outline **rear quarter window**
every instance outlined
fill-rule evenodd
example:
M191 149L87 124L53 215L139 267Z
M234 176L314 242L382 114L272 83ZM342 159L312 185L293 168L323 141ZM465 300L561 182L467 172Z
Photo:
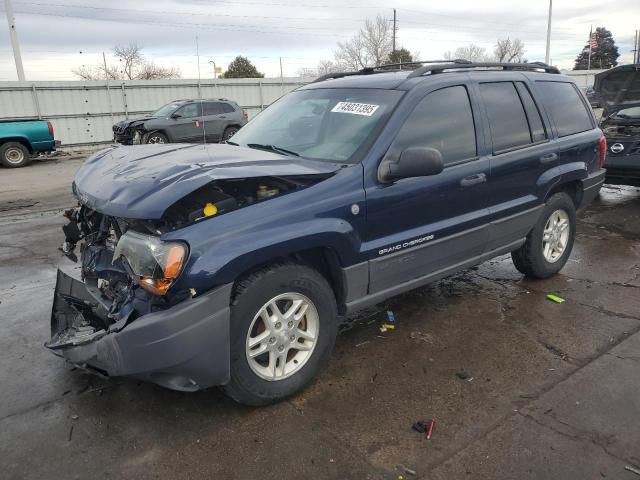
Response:
M542 102L552 118L557 130L559 138L566 136L590 130L593 126L591 115L584 103L580 94L574 84L566 82L536 81L537 90L539 91Z

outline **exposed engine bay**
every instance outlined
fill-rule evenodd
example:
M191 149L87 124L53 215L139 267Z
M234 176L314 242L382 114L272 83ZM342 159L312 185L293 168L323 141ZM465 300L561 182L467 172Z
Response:
M166 242L159 239L161 234L304 188L325 179L327 175L308 175L296 177L266 177L216 180L194 191L167 208L161 219L147 220L116 218L102 214L82 204L63 213L69 222L62 227L66 238L60 250L75 263L80 258L80 275L91 297L79 302L71 295L63 302L54 302L54 318L63 319L64 324L55 330L60 333L47 346L53 348L94 340L97 336L120 330L130 322L143 315L168 308L195 294L193 290L169 291L170 287L178 276L188 256L188 246L181 242Z

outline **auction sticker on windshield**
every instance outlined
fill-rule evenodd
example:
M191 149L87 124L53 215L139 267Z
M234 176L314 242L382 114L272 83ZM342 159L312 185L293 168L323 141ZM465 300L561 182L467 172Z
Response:
M367 116L372 116L375 111L379 108L379 105L359 103L347 102L338 102L331 111L337 113L346 113Z

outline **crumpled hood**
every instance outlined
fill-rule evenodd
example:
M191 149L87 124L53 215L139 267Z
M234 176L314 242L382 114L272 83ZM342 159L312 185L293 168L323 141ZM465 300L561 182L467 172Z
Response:
M140 117L131 119L123 120L121 121L116 123L117 126L122 127L126 127L130 126L135 123L143 123L149 120L156 118L157 117L147 116L143 116L145 117Z
M80 202L106 215L132 219L159 219L167 208L188 194L210 182L218 179L325 174L333 173L339 168L338 164L310 160L247 148L221 144L197 145L173 144L157 145L123 146L102 151L87 159L77 173L73 183L73 191Z
M636 106L640 106L640 64L634 65L623 65L607 70L596 75L593 88L596 95L599 99L601 104L605 110L605 115L608 115L618 110Z

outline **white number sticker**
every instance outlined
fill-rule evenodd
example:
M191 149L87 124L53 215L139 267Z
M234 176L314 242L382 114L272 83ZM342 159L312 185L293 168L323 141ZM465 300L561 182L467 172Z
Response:
M358 115L368 116L372 116L379 107L379 105L367 104L362 103L344 102L338 102L330 112L342 113L346 113Z

